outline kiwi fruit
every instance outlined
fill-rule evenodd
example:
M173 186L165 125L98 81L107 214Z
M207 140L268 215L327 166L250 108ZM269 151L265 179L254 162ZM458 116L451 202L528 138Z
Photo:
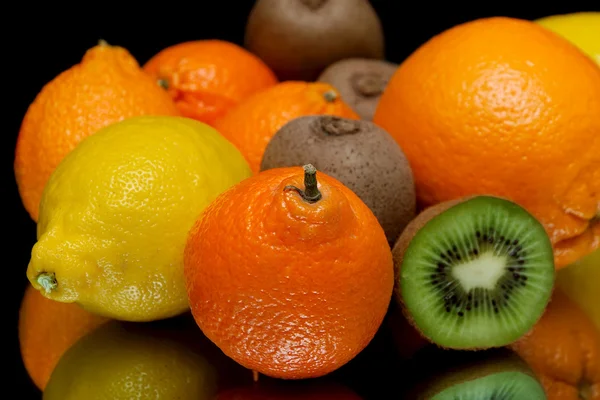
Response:
M380 127L368 121L353 120L327 115L297 117L284 125L270 140L263 156L260 169L264 170L281 167L299 166L311 163L320 171L337 179L356 193L359 198L368 206L377 218L384 230L391 247L404 228L416 215L416 200L414 179L410 165L402 150L390 135Z
M325 69L317 79L319 81L328 83L335 87L343 100L363 119L370 121L372 120L381 95L386 87L387 83L396 70L399 65L383 60L370 59L360 58L348 58L334 63Z
M546 395L543 387L527 364L515 353L505 348L484 350L480 352L446 351L430 347L420 352L415 358L411 366L413 378L405 397L414 400L477 400L484 399L507 400L546 400Z
M299 80L312 81L316 79L322 70L336 61L351 57L359 57L379 59L384 58L384 37L381 22L368 0L256 0L247 21L244 40L245 47L263 60L276 74L280 80Z
M397 241L392 251L396 270L395 296L407 318L425 338L443 348L473 350L505 346L514 342L529 331L542 315L550 299L554 285L555 271L552 245L544 228L538 220L518 204L500 197L480 195L444 202L426 209L410 222Z

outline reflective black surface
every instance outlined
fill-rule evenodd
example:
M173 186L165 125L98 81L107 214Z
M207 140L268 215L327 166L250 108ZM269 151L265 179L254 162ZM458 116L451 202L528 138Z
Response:
M245 21L252 4L250 0L200 1L188 5L174 2L129 4L91 3L75 3L69 6L51 2L38 5L28 2L19 2L4 10L3 33L4 108L2 114L7 124L3 125L1 163L4 212L4 237L2 245L4 260L3 296L7 298L4 309L10 317L3 324L10 337L4 343L4 361L9 372L3 393L17 393L7 398L32 399L40 398L39 392L34 388L23 367L19 352L17 332L18 309L26 283L25 271L35 237L35 226L21 205L13 175L14 148L21 120L28 106L45 83L80 60L86 49L95 45L100 38L126 48L142 63L163 48L182 41L211 38L217 38L242 43ZM540 3L538 7L526 6L523 2L512 4L505 2L478 2L462 5L455 2L445 3L441 9L432 2L399 3L393 0L372 0L385 27L387 59L399 63L420 45L432 36L456 24L481 17L501 15L532 19L548 15L590 10L587 2ZM411 379L412 368L393 352L390 332L384 329L362 354L330 377L349 387L365 399L402 398L402 389ZM394 398L383 393L394 393Z

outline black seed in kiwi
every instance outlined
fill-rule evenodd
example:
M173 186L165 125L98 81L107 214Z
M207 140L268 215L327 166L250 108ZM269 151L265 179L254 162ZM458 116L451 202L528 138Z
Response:
M384 38L381 23L375 11L368 1L364 0L256 0L247 21L244 42L246 48L262 59L276 74L280 80L300 80L313 81L329 65L341 59L352 57L360 57L380 59L384 58Z
M299 166L311 163L320 171L337 179L356 193L359 198L371 209L385 232L391 246L416 213L416 200L414 179L410 165L402 150L390 135L384 130L371 122L359 120L353 120L327 115L299 117L287 123L273 136L266 148L260 167L261 171L280 167Z
M475 352L444 350L432 346L419 352L413 359L408 367L410 371L409 383L406 393L405 398L416 400L434 399L439 400L479 400L483 399L506 400L546 400L546 395L543 387L527 363L515 353L505 348L492 349Z
M541 317L550 299L554 284L555 270L552 246L549 238L541 223L521 206L507 199L482 195L444 202L424 210L407 226L393 248L396 276L395 296L408 319L422 335L440 347L455 349L476 350L510 345L527 333Z
M362 119L370 121L372 120L380 98L389 80L396 70L398 65L384 60L380 60L360 58L350 58L338 61L327 67L321 74L317 80L328 83L335 87L340 95L343 101L351 107Z

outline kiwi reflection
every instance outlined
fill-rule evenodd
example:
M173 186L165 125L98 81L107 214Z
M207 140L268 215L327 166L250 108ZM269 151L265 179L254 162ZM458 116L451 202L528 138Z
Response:
M430 345L418 351L412 361L410 369L413 374L408 380L413 382L402 398L418 400L479 400L483 399L498 400L545 400L546 396L543 388L527 364L513 352L505 348L480 351L459 351L443 350Z
M244 384L253 381L251 372L232 361L204 337L188 314L168 320L149 323L131 323L112 321L102 326L79 340L64 354L54 371L43 395L43 400L78 400L146 398L192 400L212 400L218 391L230 385Z

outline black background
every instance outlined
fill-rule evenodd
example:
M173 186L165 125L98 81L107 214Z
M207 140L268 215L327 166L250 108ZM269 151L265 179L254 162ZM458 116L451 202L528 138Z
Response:
M216 38L242 44L246 19L253 2L249 0L198 0L188 5L171 2L110 5L104 2L79 2L77 6L39 6L29 2L11 5L11 11L3 10L3 104L3 126L1 151L1 188L4 219L2 241L3 269L2 290L9 319L3 325L9 336L3 358L9 370L16 375L2 391L11 398L39 398L22 365L18 346L17 325L18 309L26 282L25 272L35 237L35 226L21 204L13 174L14 149L21 121L27 108L44 84L69 67L79 62L86 49L94 46L99 39L127 48L142 64L163 48L183 41ZM504 16L533 19L548 15L592 10L591 2L563 1L552 5L545 1L534 7L523 1L519 3L495 2L443 3L442 8L433 2L425 1L413 3L390 0L372 0L384 26L387 57L390 61L398 63L432 36L454 25L481 17Z

